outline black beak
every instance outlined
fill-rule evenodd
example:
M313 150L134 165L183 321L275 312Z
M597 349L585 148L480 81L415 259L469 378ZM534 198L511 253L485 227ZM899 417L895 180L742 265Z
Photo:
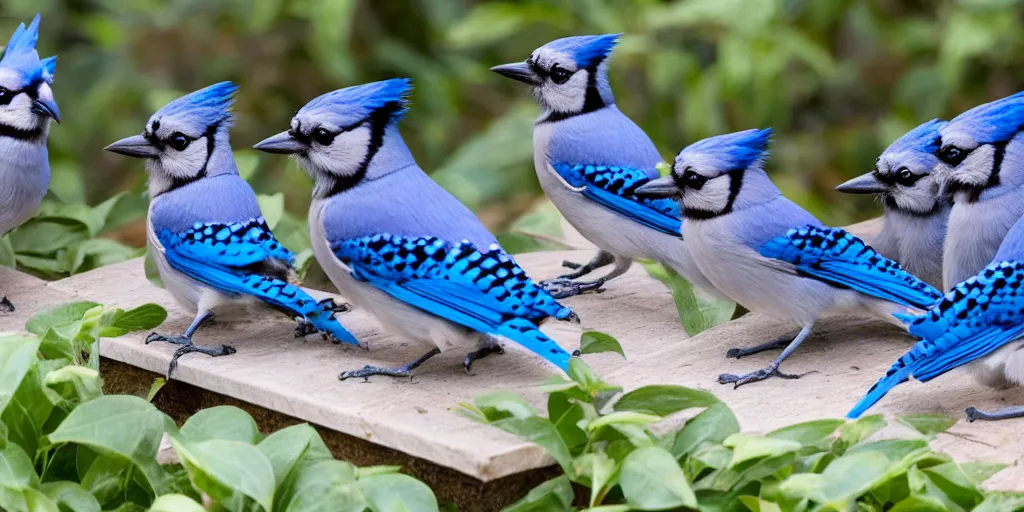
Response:
M541 77L534 72L529 65L523 62L500 65L493 67L490 70L508 78L532 85L536 86L541 84Z
M141 135L137 135L125 138L111 144L104 148L105 150L128 156L143 158L155 158L160 154L159 150Z
M60 115L59 110L55 102L36 99L32 101L31 111L39 115L49 117L58 123L60 123Z
M836 187L836 191L853 194L870 194L886 192L889 188L884 184L880 182L875 176L874 172L870 172L852 179Z
M272 136L260 142L252 147L255 149L274 154L293 154L302 152L308 150L307 146L295 138L287 131Z
M680 195L680 191L675 182L672 176L667 176L654 179L635 189L634 193L637 197L646 198L664 198L677 197Z

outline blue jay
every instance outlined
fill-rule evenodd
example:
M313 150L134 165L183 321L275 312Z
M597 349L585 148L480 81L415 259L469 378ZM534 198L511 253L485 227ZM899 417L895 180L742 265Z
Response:
M935 155L940 145L939 131L947 122L934 119L915 128L892 143L879 157L874 171L852 179L837 187L838 191L856 194L877 194L884 208L883 229L870 245L882 255L898 262L907 271L936 287L942 287L942 259L947 220L952 206L951 197L945 193L936 174L932 172L939 162Z
M976 274L992 260L1008 231L1024 213L1024 136L1020 133L1024 124L1024 92L976 107L959 115L941 129L941 145L937 153L941 163L937 171L943 176L946 187L953 195L954 204L949 217L943 257L944 261L943 282L946 290Z
M976 380L987 386L1001 388L1024 384L1024 315L1024 217L1010 229L993 260L976 275L958 284L933 308L921 315L898 315L909 326L909 332L920 340L906 354L899 358L887 372L848 413L848 417L857 418L882 398L886 393L912 376L919 381L926 382L960 366L967 365ZM966 410L969 421L1005 419L1024 416L1024 405L987 413L972 407Z
M684 208L683 234L700 269L717 289L751 311L792 321L803 328L771 366L745 375L720 375L719 382L740 385L773 377L798 378L778 371L780 363L809 336L816 321L825 310L846 310L856 313L867 313L898 324L891 313L924 310L941 298L941 294L842 229L825 227L810 214L783 196L763 170L771 129L745 131L708 138L684 148L674 160L671 175L648 182L635 192L642 197L682 197ZM784 345L784 340L738 352L742 355Z
M254 192L238 174L229 141L229 130L232 123L231 105L237 87L229 82L221 82L172 101L150 118L142 134L120 140L106 147L109 151L146 160L151 200L147 226L148 244L166 288L180 305L197 315L182 336L152 333L145 342L164 341L181 345L173 355L167 375L172 372L181 356L194 352L217 356L235 353L229 345L205 346L192 344L192 336L202 324L217 315L253 314L252 308L273 307L299 322L296 337L316 332L332 336L335 341L359 345L355 339L333 316L340 309L329 299L319 302L290 282L294 255L277 241L263 218Z
M535 168L542 188L564 217L586 238L601 250L596 257L586 264L564 263L576 271L544 283L559 298L599 289L605 282L625 273L634 259L653 259L673 269L701 288L715 294L714 289L695 264L681 236L682 219L678 204L673 200L639 198L634 193L636 188L659 176L656 166L662 159L649 137L616 107L607 74L607 58L619 39L619 34L570 37L551 42L535 50L525 62L496 66L492 71L530 85L543 110L534 127L534 152ZM602 278L588 282L576 281L594 270L613 263L613 270Z
M60 121L59 110L51 90L56 62L55 56L40 60L36 47L40 16L36 15L28 28L22 23L11 37L0 60L0 237L23 223L37 211L48 189L50 176L47 148L48 133L51 120ZM14 306L6 297L0 296L0 310L14 311Z
M293 155L315 182L309 218L314 254L338 289L357 306L366 308L386 326L401 335L432 348L422 357L398 369L369 367L340 374L341 379L376 375L403 376L443 350L463 348L472 350L463 362L467 372L475 359L503 351L494 337L510 338L566 372L570 355L537 327L549 318L578 321L576 315L533 282L501 247L471 211L429 178L418 166L398 130L398 122L404 114L411 85L407 79L394 79L342 89L325 94L304 105L291 120L290 129L258 143L255 148L266 152Z

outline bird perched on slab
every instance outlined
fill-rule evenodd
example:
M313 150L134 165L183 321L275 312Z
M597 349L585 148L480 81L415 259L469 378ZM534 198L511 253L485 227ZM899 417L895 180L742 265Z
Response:
M953 194L954 205L950 213L944 249L944 286L946 290L976 274L992 260L1008 231L1024 213L1024 136L1020 133L1024 125L1024 91L1012 96L979 106L961 114L940 130L941 142L937 155L942 163L938 169L948 190Z
M299 164L314 180L313 201L310 210L310 226L315 256L339 290L356 305L373 313L385 327L432 348L423 356L402 368L390 369L368 366L360 370L341 373L340 379L377 375L406 376L421 363L446 349L470 349L463 363L467 371L475 359L503 350L495 337L510 338L566 372L570 355L538 328L547 319L579 321L574 313L533 282L503 249L472 212L422 172L399 133L398 122L404 115L411 86L407 79L393 79L333 91L310 101L295 114L290 129L258 143L255 148L266 152L295 155Z
M152 333L145 342L164 341L180 345L172 358L168 373L172 372L181 356L194 352L217 356L234 353L235 349L229 345L206 346L194 344L192 338L197 329L215 316L241 316L259 314L268 306L284 313L298 322L296 337L317 332L332 336L335 341L358 345L357 340L333 317L340 309L329 298L319 302L290 282L294 255L276 240L261 213L255 193L238 173L229 140L235 84L222 82L176 99L155 113L148 121L142 134L123 139L105 147L108 151L145 159L151 200L147 225L147 242L164 285L178 303L196 316L182 336Z
M703 139L683 149L674 160L671 175L648 182L636 191L639 196L682 197L684 217L683 232L696 263L715 287L749 310L796 323L802 328L793 340L781 339L750 349L729 351L735 358L771 348L785 348L781 356L768 367L745 375L720 375L719 382L740 385L773 377L797 378L780 372L779 365L810 335L817 319L827 310L843 310L876 316L897 324L892 312L923 311L939 300L942 294L842 229L823 226L816 218L783 196L764 170L771 129L745 131Z
M40 16L36 15L27 28L22 22L11 37L0 59L0 237L24 223L38 210L49 186L50 176L47 145L50 120L60 122L60 115L52 90L56 61L56 56L40 59L36 49ZM7 297L0 296L0 311L14 311L14 306Z
M977 274L958 284L933 308L921 315L900 315L912 334L920 340L909 352L898 359L886 373L849 412L848 417L858 418L893 388L912 377L921 382L927 382L955 368L966 365L977 381L990 387L1001 388L1024 384L1024 304L1024 217L1014 225L1005 238L992 262ZM1015 406L992 412L982 412L973 407L966 410L969 421L1006 419L1024 416L1024 406Z
M525 62L501 65L490 69L504 76L530 85L543 110L534 127L534 154L535 168L542 188L563 216L587 239L601 250L592 261L582 265L566 262L575 271L544 283L559 298L598 289L606 282L625 273L634 259L653 259L671 268L701 288L714 293L714 289L693 261L681 235L682 218L678 204L673 200L641 198L634 193L636 188L659 176L656 166L662 159L649 137L617 108L608 79L608 57L619 40L619 34L559 38L535 50ZM578 280L596 269L613 264L613 271L594 281Z
M876 194L884 207L883 229L871 242L871 246L882 255L899 263L907 271L938 288L942 287L942 259L947 220L952 206L952 199L943 189L941 181L933 171L940 163L935 155L940 145L939 130L948 123L935 119L920 125L893 142L880 156L873 171L848 181L835 188L841 192L859 194Z

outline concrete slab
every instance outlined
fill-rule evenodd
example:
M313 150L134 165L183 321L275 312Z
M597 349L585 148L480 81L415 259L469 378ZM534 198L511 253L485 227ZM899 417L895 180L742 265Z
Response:
M48 287L46 281L7 267L0 266L0 296L6 295L16 308L13 313L5 312L0 312L0 332L11 331L23 331L26 321L43 308L71 299L61 291Z

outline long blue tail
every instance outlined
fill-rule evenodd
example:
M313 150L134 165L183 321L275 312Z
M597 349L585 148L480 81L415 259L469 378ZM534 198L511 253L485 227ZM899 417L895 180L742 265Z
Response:
M359 346L356 338L339 323L334 317L334 311L321 304L305 292L301 288L279 280L259 275L250 275L243 279L243 283L250 288L250 293L272 305L289 311L304 318L320 331L328 333L339 341Z
M854 419L859 417L888 393L893 388L909 379L913 371L911 364L916 362L916 356L912 348L911 351L901 357L890 367L885 376L880 379L871 387L863 398L857 402L847 415L847 418Z

